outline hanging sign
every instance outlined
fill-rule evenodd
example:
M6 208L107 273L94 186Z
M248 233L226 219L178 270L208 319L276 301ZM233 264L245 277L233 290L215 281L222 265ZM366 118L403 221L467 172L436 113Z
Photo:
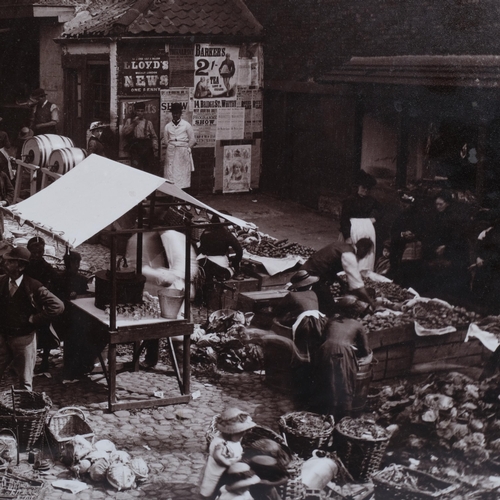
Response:
M162 89L167 89L169 86L169 57L164 45L153 46L143 49L138 49L134 47L122 47L118 53L118 91L121 96L153 93L156 94Z

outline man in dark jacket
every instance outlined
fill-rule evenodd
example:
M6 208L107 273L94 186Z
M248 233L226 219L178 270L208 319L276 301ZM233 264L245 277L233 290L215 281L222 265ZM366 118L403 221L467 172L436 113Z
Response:
M6 369L11 363L18 375L21 388L32 392L33 375L36 359L36 329L63 313L65 305L39 282L23 274L30 260L30 251L23 247L15 247L3 255L2 265L6 274L0 277L0 380Z
M307 270L311 275L320 277L320 281L312 286L317 295L319 302L319 310L327 315L331 315L335 313L335 305L328 286L332 283L339 281L338 273L344 271L347 277L347 282L350 290L362 300L370 305L374 310L375 304L366 291L358 266L358 262L366 256L373 248L373 242L368 238L362 238L353 245L338 242L334 242L324 247L316 252L302 265L301 269Z

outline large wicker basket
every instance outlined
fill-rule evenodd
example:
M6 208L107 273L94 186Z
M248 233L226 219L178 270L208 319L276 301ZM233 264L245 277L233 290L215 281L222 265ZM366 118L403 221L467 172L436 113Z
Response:
M343 431L342 429L346 422L352 420L354 421L363 419L353 419L346 417L336 425L333 440L335 450L345 466L354 479L364 482L368 481L373 473L379 470L380 464L385 453L390 437L388 433L382 437L376 438L366 438L353 436Z
M61 409L55 414L51 416L46 427L46 431L47 439L52 451L55 460L59 460L63 451L64 451L65 443L71 440L75 435L80 435L88 440L92 441L94 437L94 432L86 420L86 417L82 410L76 407L66 407Z
M281 416L279 420L279 426L280 430L285 437L286 441L292 452L296 453L302 458L307 459L312 456L312 452L316 449L322 449L327 450L331 448L332 443L331 441L334 428L334 418L330 415L321 415L314 413L302 411L304 412L291 412ZM318 421L323 424L320 430L312 427L308 429L294 427L294 422L301 421L306 421L309 419Z
M441 497L457 489L459 485L441 479L426 473L405 467L406 466L392 464L384 469L373 474L372 477L376 497L385 500L427 500ZM411 481L412 487L409 486Z
M49 410L52 405L50 398L44 393L39 393L28 391L11 389L0 394L0 427L10 429L17 435L19 447L22 451L31 449L42 435L46 418Z

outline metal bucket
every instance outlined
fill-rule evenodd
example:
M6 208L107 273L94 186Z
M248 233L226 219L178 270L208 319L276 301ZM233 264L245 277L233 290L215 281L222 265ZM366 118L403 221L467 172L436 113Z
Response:
M87 157L87 153L85 149L79 148L69 147L54 150L50 155L48 162L49 169L53 172L63 175L73 168Z
M158 290L158 295L161 313L161 317L168 319L177 319L181 306L184 300L184 290L173 289L163 288Z
M373 352L369 352L371 353L367 356L358 360L359 370L356 376L355 391L352 404L352 411L354 414L362 412L366 406L371 382L373 375L372 365L373 361Z
M23 145L22 150L21 157L24 162L42 167L48 167L50 155L54 150L64 148L72 148L74 145L72 140L67 137L54 134L46 134L32 137L26 140Z

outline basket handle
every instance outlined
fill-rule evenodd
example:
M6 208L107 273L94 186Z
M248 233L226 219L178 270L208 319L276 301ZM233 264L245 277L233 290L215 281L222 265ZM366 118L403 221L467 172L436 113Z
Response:
M79 414L84 421L86 422L86 416L82 410L80 408L76 407L68 406L70 407L65 407L58 410L54 415L50 417L49 422L49 426L51 421L55 416L61 415L64 415Z
M20 458L19 455L19 445L18 438L12 429L6 428L1 428L0 430L0 434L6 431L11 434L15 438L16 442L17 463L16 465L19 465Z

